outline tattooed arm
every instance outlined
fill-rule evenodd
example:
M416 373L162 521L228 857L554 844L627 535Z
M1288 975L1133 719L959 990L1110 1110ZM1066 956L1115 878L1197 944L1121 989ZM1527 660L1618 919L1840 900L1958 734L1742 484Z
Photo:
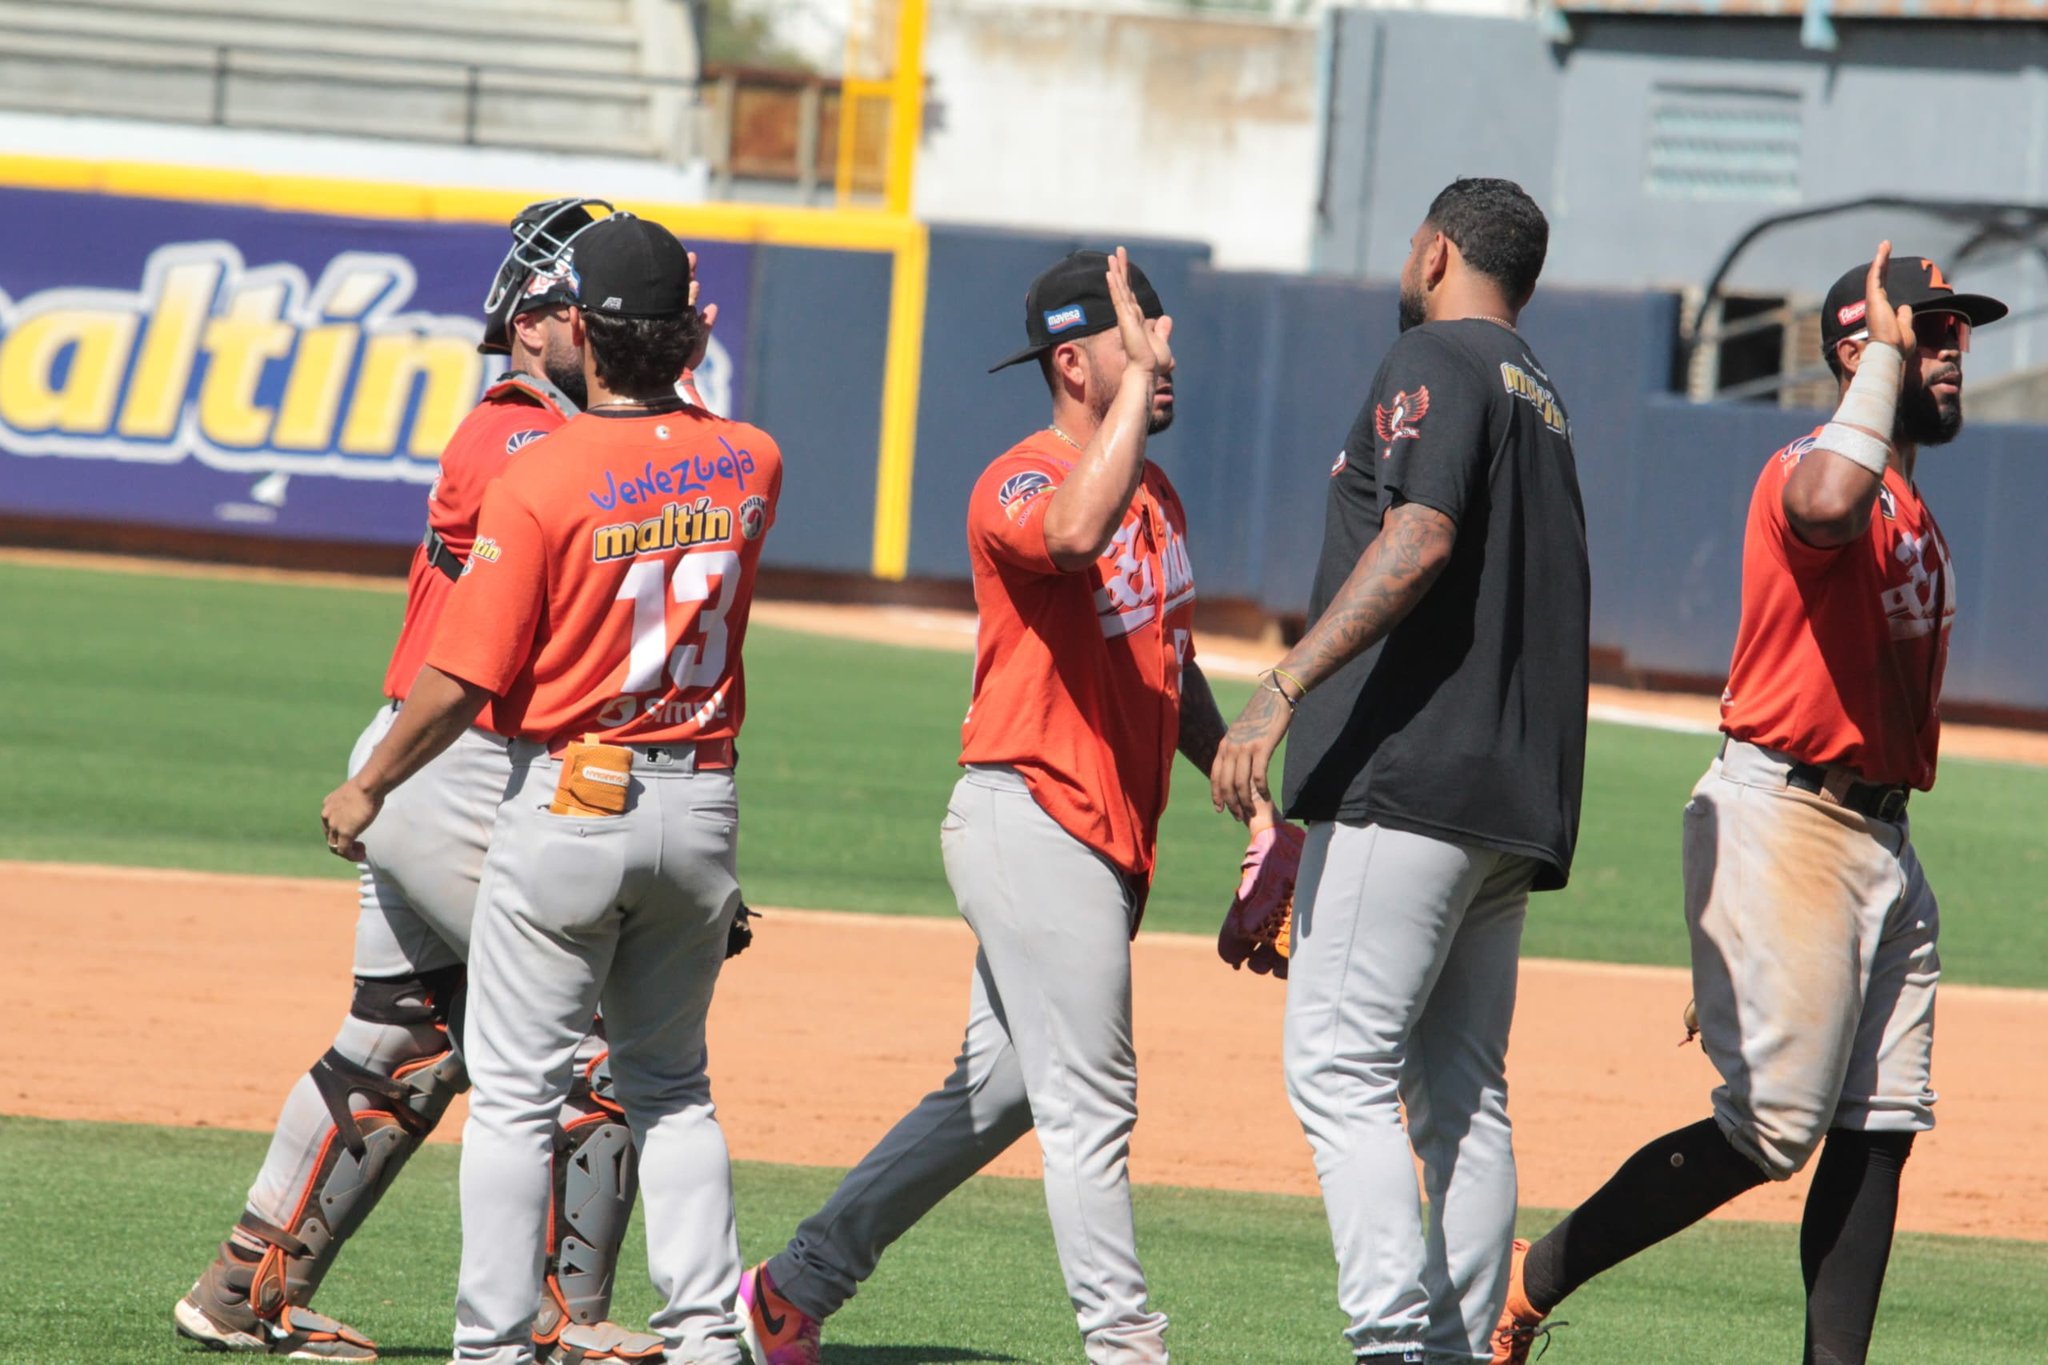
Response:
M1455 523L1443 513L1423 504L1402 502L1389 509L1380 530L1319 619L1267 677L1292 702L1385 637L1425 595L1448 563L1456 533ZM1268 772L1271 757L1292 719L1292 707L1269 687L1261 685L1219 745L1210 772L1214 805L1241 820L1249 820L1258 805L1269 799Z

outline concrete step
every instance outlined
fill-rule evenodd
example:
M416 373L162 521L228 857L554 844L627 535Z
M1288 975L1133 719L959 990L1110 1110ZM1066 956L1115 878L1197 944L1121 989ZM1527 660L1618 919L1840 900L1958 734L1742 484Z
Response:
M640 43L638 31L627 25L540 25L525 30L481 16L442 15L436 5L420 5L418 22L401 22L395 9L376 22L365 16L336 21L313 16L254 24L245 16L196 10L142 10L106 4L51 5L40 0L0 0L0 34L29 35L89 42L98 39L155 42L167 52L228 47L240 52L274 51L383 60L401 65L421 61L599 72L633 72L640 63Z

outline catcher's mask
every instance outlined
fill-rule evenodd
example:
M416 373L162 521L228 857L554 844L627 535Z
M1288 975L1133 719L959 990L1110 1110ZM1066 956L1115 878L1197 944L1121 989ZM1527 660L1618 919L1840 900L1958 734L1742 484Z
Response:
M611 202L594 198L566 197L532 204L519 212L509 225L513 240L499 266L484 303L484 336L477 350L486 354L509 354L510 322L515 315L538 308L578 302L578 283L564 253L576 236L599 220L589 209L596 205L608 215L614 210Z

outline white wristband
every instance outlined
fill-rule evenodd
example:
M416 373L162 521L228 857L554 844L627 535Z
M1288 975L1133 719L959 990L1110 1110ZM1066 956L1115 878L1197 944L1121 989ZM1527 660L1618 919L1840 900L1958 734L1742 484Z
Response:
M1831 421L1823 427L1817 435L1815 448L1825 450L1849 460L1882 479L1889 462L1890 448L1885 442L1867 432L1838 421Z
M1865 346L1860 364L1835 413L1835 422L1849 423L1888 437L1893 430L1902 380L1904 357L1898 347L1887 343L1871 342Z

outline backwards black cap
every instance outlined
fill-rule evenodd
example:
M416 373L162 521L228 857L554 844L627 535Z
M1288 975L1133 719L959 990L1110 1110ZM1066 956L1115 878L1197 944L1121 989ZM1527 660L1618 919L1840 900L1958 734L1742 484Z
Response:
M1911 306L1916 313L1957 313L1974 326L1997 321L2008 315L2008 305L1987 295L1955 293L1937 264L1923 257L1893 255L1887 264L1883 284L1892 306ZM1838 342L1867 328L1866 287L1870 261L1847 270L1830 288L1824 300L1821 322L1821 348L1823 356L1830 355Z
M504 354L510 351L510 319L533 309L577 303L575 284L561 254L578 233L596 221L587 207L594 205L609 211L612 204L599 199L561 198L528 205L508 225L513 238L484 302L484 336L477 349L484 354Z
M691 273L688 251L666 227L623 213L617 213L579 234L567 253L578 281L578 299L585 312L620 318L670 318L688 314Z
M989 368L991 373L1034 357L1061 343L1109 330L1117 325L1107 282L1108 254L1098 251L1079 249L1038 275L1027 291L1025 302L1026 347ZM1129 280L1144 317L1161 317L1165 311L1153 286L1135 263L1129 265Z

